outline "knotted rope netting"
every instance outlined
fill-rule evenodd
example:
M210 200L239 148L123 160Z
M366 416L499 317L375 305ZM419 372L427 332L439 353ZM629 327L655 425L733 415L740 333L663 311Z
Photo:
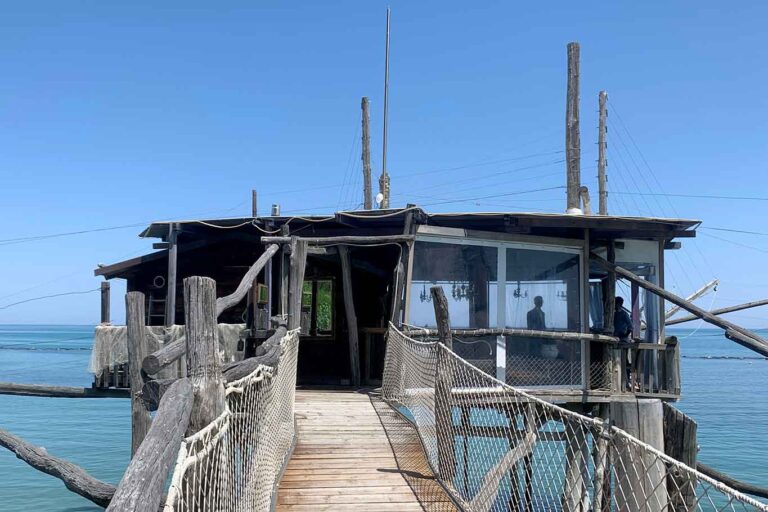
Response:
M382 390L383 398L410 418L416 426L430 464L441 483L463 509L471 511L498 511L511 510L544 511L704 511L768 511L767 506L669 457L660 451L602 420L578 414L544 401L499 381L470 364L440 343L415 341L390 324Z
M226 386L226 410L209 425L182 442L164 510L168 512L201 511L229 512L240 511L270 511L273 494L281 469L290 453L295 434L294 423L294 406L299 330L292 330L281 340L282 354L277 367L260 366L249 375Z

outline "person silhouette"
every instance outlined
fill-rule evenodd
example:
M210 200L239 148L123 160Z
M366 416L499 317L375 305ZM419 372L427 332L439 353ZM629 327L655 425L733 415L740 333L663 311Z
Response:
M539 295L534 298L534 308L528 311L527 316L527 328L531 330L546 330L546 325L545 314L542 309L543 303L543 298Z

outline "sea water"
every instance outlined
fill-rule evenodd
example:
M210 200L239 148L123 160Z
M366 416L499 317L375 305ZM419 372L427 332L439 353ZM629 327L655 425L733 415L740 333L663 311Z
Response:
M768 360L723 338L719 331L703 329L698 331L669 330L679 337L682 349L682 371L683 399L676 405L698 422L699 460L744 481L768 486L768 445L765 441L768 430ZM95 477L114 484L118 483L130 458L130 405L127 399L80 399L21 397L0 395L0 427L44 448L50 453L78 464ZM94 326L0 325L0 381L54 384L85 387L91 385L92 377L87 371ZM0 511L20 511L24 510L81 512L101 510L87 500L68 491L59 480L31 468L8 451L0 448Z

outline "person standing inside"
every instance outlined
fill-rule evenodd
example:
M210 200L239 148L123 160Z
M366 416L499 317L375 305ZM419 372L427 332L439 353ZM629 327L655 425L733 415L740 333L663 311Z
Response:
M545 314L542 309L543 303L543 298L539 296L534 297L534 308L528 311L527 316L527 328L531 330L546 330L546 325Z
M631 336L633 331L633 324L629 312L623 306L625 300L621 297L615 297L614 325L614 334L619 340L621 344L631 344L632 340ZM632 350L627 350L627 359L625 362L627 381L628 386L632 389Z

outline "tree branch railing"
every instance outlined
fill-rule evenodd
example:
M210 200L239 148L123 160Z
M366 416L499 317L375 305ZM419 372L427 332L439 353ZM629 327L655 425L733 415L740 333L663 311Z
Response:
M237 288L232 294L216 299L216 317L220 316L223 312L241 301L252 287L255 279L266 264L277 252L279 248L279 244L271 244L250 268L243 277ZM182 357L186 352L186 341L183 337L146 356L142 362L142 370L149 375L153 375Z

